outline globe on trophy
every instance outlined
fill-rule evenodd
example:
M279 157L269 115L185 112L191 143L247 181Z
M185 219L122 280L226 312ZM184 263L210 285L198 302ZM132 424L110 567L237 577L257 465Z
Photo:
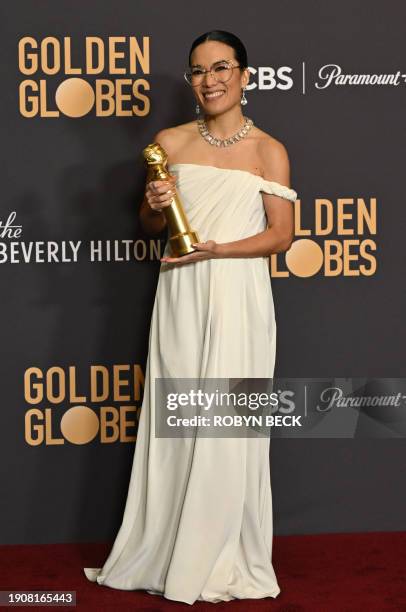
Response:
M175 257L179 257L197 251L192 246L193 243L200 242L197 232L191 229L190 225L186 216L183 205L175 188L175 195L173 196L169 205L163 208L163 212L166 217L169 233L169 240L171 255ZM170 174L166 167L167 163L167 154L160 144L156 143L152 143L143 149L142 153L147 167L147 182L155 180L165 180L169 178Z

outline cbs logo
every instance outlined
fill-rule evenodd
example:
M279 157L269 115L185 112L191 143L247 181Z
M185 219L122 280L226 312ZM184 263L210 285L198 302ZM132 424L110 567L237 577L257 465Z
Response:
M282 90L288 90L292 88L294 83L292 77L290 75L293 71L292 67L283 66L276 69L268 66L262 66L257 68L249 67L250 75L251 73L250 81L246 88L248 90L252 90L256 89L263 90L271 90L275 89Z

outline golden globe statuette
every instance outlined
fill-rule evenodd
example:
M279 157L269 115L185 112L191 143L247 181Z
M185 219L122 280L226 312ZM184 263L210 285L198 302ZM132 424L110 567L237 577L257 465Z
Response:
M200 241L197 232L191 229L178 194L175 188L175 195L173 196L169 205L163 208L163 213L165 214L169 231L169 241L172 256L179 257L196 251L191 244ZM171 175L166 168L167 160L167 155L162 146L157 143L152 143L143 149L143 156L148 169L147 176L147 182L155 180L165 180Z

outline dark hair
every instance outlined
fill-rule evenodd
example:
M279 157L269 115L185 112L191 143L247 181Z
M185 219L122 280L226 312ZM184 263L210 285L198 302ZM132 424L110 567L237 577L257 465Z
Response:
M236 59L240 66L240 71L248 67L247 53L244 45L240 39L235 35L229 32L221 30L211 30L211 31L204 33L194 40L190 49L189 56L189 67L191 63L191 56L194 49L199 45L207 41L217 41L228 45L234 49Z

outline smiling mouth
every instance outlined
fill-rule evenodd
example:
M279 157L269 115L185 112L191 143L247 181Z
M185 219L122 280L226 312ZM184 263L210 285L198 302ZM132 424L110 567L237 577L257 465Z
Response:
M206 100L210 100L220 98L226 92L223 90L216 90L218 91L211 92L207 92L203 94L203 96Z

